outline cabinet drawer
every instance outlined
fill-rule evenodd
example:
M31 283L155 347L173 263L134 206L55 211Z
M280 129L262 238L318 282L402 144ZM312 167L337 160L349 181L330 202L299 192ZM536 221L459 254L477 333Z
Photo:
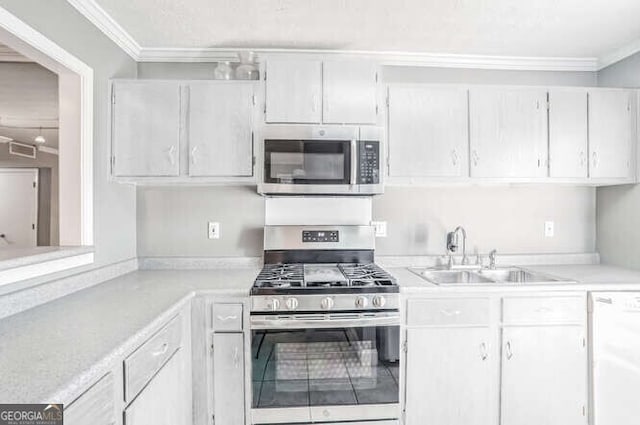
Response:
M586 301L584 297L578 296L556 296L552 297L545 297L533 298L529 297L515 298L503 298L502 317L504 324L520 324L527 323L532 324L555 323L580 323L584 322L587 312Z
M115 392L113 375L109 373L102 378L94 385L82 395L70 404L64 411L64 423L67 425L85 425L89 424L96 425L112 425L116 423L115 412Z
M162 366L181 346L182 332L182 324L181 317L177 316L170 321L165 327L160 330L128 357L124 360L125 378L125 401L130 402Z
M243 305L238 303L231 304L219 303L214 303L212 307L213 323L213 329L217 332L231 332L242 331L243 325Z
M434 299L408 300L408 306L407 317L409 326L431 325L431 326L454 325L486 325L490 322L489 305L489 300L486 298L470 298L450 299Z

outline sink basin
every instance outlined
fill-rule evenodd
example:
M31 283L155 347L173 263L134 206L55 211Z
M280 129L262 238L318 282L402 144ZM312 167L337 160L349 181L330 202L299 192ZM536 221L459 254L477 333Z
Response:
M494 281L489 278L472 271L464 270L444 270L414 269L412 271L430 282L441 285L452 284L464 284L487 283L492 283Z
M507 268L503 269L484 269L477 272L479 274L493 281L511 283L537 283L558 282L560 279L540 273L531 272L520 268Z
M532 283L545 283L570 282L563 279L558 278L541 273L532 272L518 267L505 267L507 268L465 270L461 269L423 268L410 268L409 270L430 282L439 285L456 285L479 284L509 284Z

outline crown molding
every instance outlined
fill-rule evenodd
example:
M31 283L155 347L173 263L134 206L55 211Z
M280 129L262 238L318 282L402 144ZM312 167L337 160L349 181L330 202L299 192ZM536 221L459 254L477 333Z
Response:
M33 62L32 60L24 56L12 49L7 46L0 44L0 62Z
M137 61L140 55L141 47L125 29L119 24L99 5L93 0L67 0L67 2L86 18L132 58Z
M368 51L329 50L295 49L249 49L243 48L141 48L138 62L209 62L238 60L237 52L244 50L253 50L261 57L273 55L300 54L315 56L361 57L376 60L385 65L395 65L437 67L509 70L562 71L585 71L592 72L597 70L598 62L597 58L522 57L442 54L431 53Z
M638 39L608 54L606 54L600 57L598 63L598 71L605 68L629 57L639 52L640 52L640 39Z

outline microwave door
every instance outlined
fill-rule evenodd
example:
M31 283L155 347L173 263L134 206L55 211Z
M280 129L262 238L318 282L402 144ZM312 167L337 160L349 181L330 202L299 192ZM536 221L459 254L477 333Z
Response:
M346 193L354 191L354 184L357 178L357 165L353 163L358 159L355 153L357 147L355 141L347 140L265 140L264 168L263 185L266 193Z

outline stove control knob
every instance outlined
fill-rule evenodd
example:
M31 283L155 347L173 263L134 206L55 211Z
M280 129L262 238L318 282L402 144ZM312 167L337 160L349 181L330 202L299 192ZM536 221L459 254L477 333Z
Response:
M273 311L276 311L280 309L280 301L281 300L273 298L268 304L268 308Z
M334 304L334 300L332 298L328 297L327 297L321 300L321 308L325 310L329 310L333 308Z
M288 298L285 303L288 310L295 310L297 309L299 304L297 299L295 298Z
M375 296L372 301L374 306L377 308L381 308L385 306L386 302L386 299L381 295L377 295L379 296Z
M366 308L368 304L368 300L366 297L362 296L358 296L355 301L355 306L358 308Z

